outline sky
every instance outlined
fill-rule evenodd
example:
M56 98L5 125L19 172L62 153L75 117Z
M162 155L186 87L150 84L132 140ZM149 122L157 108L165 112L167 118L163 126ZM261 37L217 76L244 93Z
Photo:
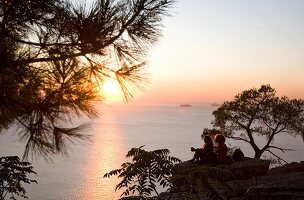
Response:
M150 75L150 83L142 94L135 95L134 101L190 103L220 103L233 99L235 95L247 89L258 88L263 84L270 84L277 92L279 96L285 95L291 98L304 98L304 11L304 0L298 0L187 0L178 0L172 9L170 17L165 18L162 32L163 36L155 46L151 49L147 69Z
M221 103L225 101L233 100L234 96L247 89L258 88L263 84L270 84L277 92L278 96L286 95L290 98L304 98L304 5L304 0L176 0L176 3L170 11L171 16L164 19L162 31L163 35L157 44L153 46L149 52L147 71L150 75L150 84L146 86L145 91L136 93L133 101L137 102L164 103ZM112 92L113 97L115 92Z

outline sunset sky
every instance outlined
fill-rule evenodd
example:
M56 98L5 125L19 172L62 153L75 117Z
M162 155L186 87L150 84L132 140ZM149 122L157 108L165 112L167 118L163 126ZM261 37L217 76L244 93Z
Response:
M215 102L220 103L227 100L231 100L237 94L246 89L257 88L264 84L269 84L276 89L278 95L285 95L291 98L304 98L304 0L298 0L182 0L178 0L171 10L171 16L165 18L162 31L163 36L156 45L152 47L149 53L147 70L150 75L150 83L144 92L140 92L135 95L134 102L211 103Z
M136 97L134 101L169 102L191 103L196 102L220 102L231 99L243 90L258 87L262 84L269 84L276 89L278 95L286 95L291 98L304 98L304 0L298 0L245 0L178 0L172 11L172 16L164 20L163 36L150 52L148 71L151 75L151 82L144 93Z

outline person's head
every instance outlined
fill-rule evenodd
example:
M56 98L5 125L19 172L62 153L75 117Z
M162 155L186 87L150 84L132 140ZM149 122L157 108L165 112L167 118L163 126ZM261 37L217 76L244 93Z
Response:
M209 144L213 144L213 142L212 137L208 135L204 135L202 134L201 136L204 141L204 143Z
M225 143L225 136L221 134L216 134L214 139L216 143L220 144Z

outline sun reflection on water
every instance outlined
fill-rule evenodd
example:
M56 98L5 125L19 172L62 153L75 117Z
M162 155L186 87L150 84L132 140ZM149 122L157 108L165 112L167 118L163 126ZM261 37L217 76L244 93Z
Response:
M111 170L119 168L121 164L125 161L125 153L123 149L123 145L121 141L120 135L120 131L115 122L115 117L112 113L108 112L104 112L101 118L94 123L93 128L94 137L93 135L93 141L90 148L89 156L87 159L87 164L84 170L84 183L82 183L80 188L75 189L74 193L75 197L74 199L89 200L100 200L105 199L109 200L113 199L119 199L120 192L115 192L115 187L119 180L115 177L109 178L103 178L103 175Z

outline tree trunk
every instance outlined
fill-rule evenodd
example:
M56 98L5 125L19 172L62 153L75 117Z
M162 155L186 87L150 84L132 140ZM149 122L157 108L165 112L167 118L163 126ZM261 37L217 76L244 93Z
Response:
M264 151L258 150L255 149L255 154L254 158L260 158L263 152Z

